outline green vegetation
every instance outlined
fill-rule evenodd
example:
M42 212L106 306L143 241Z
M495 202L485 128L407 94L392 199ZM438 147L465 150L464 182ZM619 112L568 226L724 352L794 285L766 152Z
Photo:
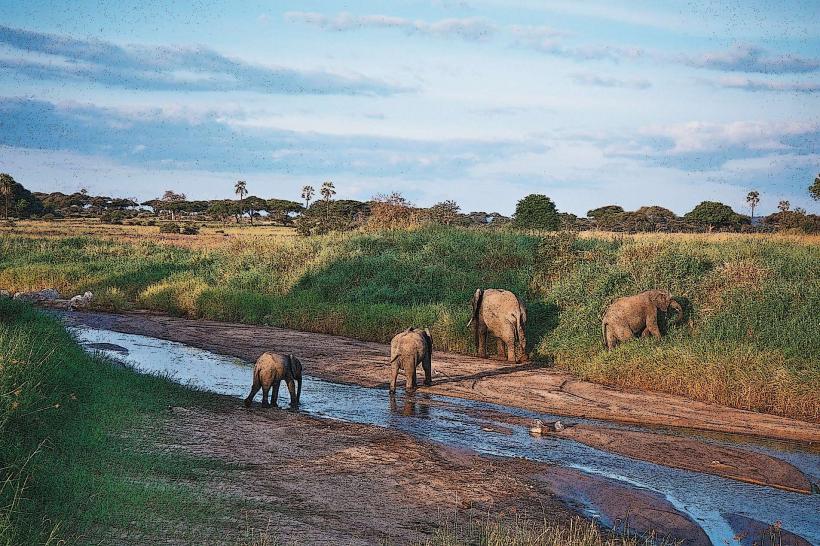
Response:
M206 404L210 398L157 377L145 376L84 353L57 321L18 302L0 299L0 545L118 542L118 532L130 542L155 542L151 537L174 538L183 542L202 542L202 523L224 536L236 536L235 522L224 521L226 509L239 510L240 502L204 493L196 480L209 472L227 470L221 462L189 457L162 446L158 437L169 404Z
M531 194L518 201L515 214L514 225L519 228L526 229L536 229L552 231L557 230L560 225L560 218L556 207L553 201L545 195Z
M191 250L150 243L128 244L88 238L36 239L10 235L0 242L0 289L26 290L55 287L66 295L94 291L97 305L107 309L146 308L182 316L287 327L386 342L406 325L431 326L437 349L470 353L475 351L465 326L469 318L469 298L477 286L507 288L525 297L529 310L528 338L535 358L549 361L584 378L625 387L638 387L686 395L701 400L808 419L820 418L820 328L815 317L820 304L820 246L813 242L761 237L649 236L634 238L579 238L569 233L546 235L449 227L427 227L418 229L328 235L306 238L249 238L215 250ZM669 334L662 340L643 339L605 353L600 337L600 316L605 306L617 297L656 287L669 289L686 309L684 324L664 326Z

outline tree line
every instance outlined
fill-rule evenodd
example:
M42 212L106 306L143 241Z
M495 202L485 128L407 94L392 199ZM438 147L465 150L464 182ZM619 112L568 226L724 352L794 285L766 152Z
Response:
M746 198L752 215L747 216L720 202L704 201L682 216L666 208L651 204L630 212L618 205L608 205L589 210L585 218L559 211L550 197L538 194L527 195L517 203L515 214L509 217L496 212L463 212L455 201L447 200L428 207L418 207L399 193L379 194L366 201L335 199L336 189L332 181L323 182L318 191L308 184L302 188L301 202L277 198L266 199L249 194L248 183L241 179L234 184L234 192L238 199L189 200L184 193L168 190L157 198L141 202L134 198L91 195L85 189L71 194L31 192L3 172L0 176L0 194L4 217L29 218L95 217L106 223L138 223L163 218L188 221L247 222L253 224L255 220L295 227L301 234L308 235L362 228L389 229L431 223L469 227L499 227L511 225L523 229L556 230L560 229L609 231L630 233L645 232L771 231L791 229L812 233L820 233L820 217L799 208L791 209L789 201L780 201L777 212L760 218L753 217L761 197L758 191L750 191ZM820 200L820 174L808 190L813 199Z

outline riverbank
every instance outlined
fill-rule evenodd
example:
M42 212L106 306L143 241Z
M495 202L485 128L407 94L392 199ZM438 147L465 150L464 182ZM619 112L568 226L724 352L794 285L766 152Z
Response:
M536 412L665 427L679 427L726 433L743 434L820 445L820 424L697 402L682 397L635 390L619 390L579 380L568 374L537 364L513 365L495 359L481 359L460 354L435 351L433 359L434 385L421 391L528 409ZM343 337L269 327L201 320L191 320L144 312L114 314L94 312L59 313L69 325L80 325L165 339L254 362L263 351L270 350L298 355L305 365L305 373L325 380L369 387L386 387L389 375L389 345L373 342L365 342Z
M578 473L515 459L497 459L421 442L399 431L314 418L281 410L245 410L236 399L194 391L159 377L144 375L83 351L55 319L18 302L0 301L0 544L189 543L268 545L286 543L404 544L409 543L460 544L465 530L481 534L484 525L493 525L491 532L517 533L523 527L557 538L545 544L612 545L644 545L642 540L616 538L579 519L545 486L544 478L578 481ZM634 506L648 508L655 502L633 492ZM697 538L699 530L682 517L677 524ZM617 487L590 483L595 489ZM650 515L645 524L659 523Z

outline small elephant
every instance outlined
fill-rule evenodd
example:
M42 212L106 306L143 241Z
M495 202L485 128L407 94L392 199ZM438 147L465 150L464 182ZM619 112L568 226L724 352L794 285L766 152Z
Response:
M282 379L286 382L290 396L290 404L293 408L299 405L302 387L302 364L300 360L292 355L276 354L265 352L258 358L253 371L253 381L250 393L244 402L246 407L250 407L256 394L261 388L263 392L262 407L277 406L278 394ZM271 404L268 403L268 395L272 388ZM298 382L298 389L295 387Z
M391 358L392 372L390 380L390 392L395 393L398 373L400 367L404 370L406 383L406 391L411 392L417 387L416 373L417 365L421 362L425 376L424 385L428 386L432 385L432 338L428 329L420 330L411 327L396 335L391 342Z
M679 303L673 299L667 291L661 290L649 290L636 295L619 298L607 307L602 320L602 335L604 344L609 351L619 344L632 339L637 335L644 337L652 335L660 339L661 335L658 327L657 316L658 309L665 312L671 307L677 312L676 321L680 321L683 315L683 310Z
M496 338L498 355L505 358L510 362L519 362L516 358L516 348L518 348L521 361L527 361L525 332L527 317L526 308L516 295L509 291L501 289L477 289L471 301L472 307L472 316L467 326L472 327L478 352L481 358L487 358L486 347L488 332Z

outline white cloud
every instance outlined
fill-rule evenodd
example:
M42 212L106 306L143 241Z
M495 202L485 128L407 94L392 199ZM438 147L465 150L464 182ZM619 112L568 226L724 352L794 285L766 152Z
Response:
M694 121L680 124L648 126L638 132L647 137L660 137L670 139L674 144L667 152L673 154L683 154L710 151L732 147L740 147L756 150L775 150L788 148L787 144L783 142L783 138L814 134L820 130L820 124L813 122L776 122L742 121L723 123Z
M331 17L319 13L292 11L284 14L287 21L296 22L313 25L328 31L346 31L367 28L391 28L403 30L409 34L419 34L440 37L455 37L470 41L481 41L489 39L497 30L496 25L486 19L477 17L463 18L449 18L430 22L380 14L370 15L355 15L344 12Z
M644 89L650 88L652 83L645 79L622 79L614 77L591 73L577 73L572 75L573 80L577 83L583 85L602 87L615 88Z

